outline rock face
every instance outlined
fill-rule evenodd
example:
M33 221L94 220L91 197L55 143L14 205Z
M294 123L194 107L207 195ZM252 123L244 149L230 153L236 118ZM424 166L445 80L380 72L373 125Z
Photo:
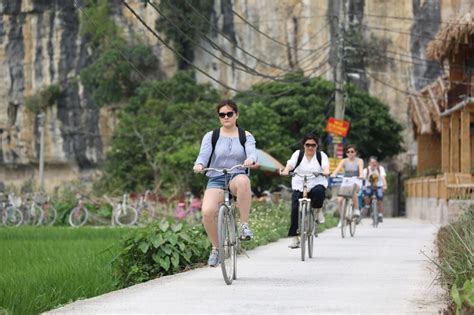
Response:
M25 98L34 94L43 87L57 83L63 92L56 104L47 110L45 122L45 138L46 184L51 189L64 181L72 179L98 167L104 159L116 121L113 108L98 109L77 78L81 69L92 62L87 39L80 35L79 1L43 0L8 0L0 3L0 181L19 185L27 180L36 181L39 155L39 119L25 108ZM197 71L197 77L200 82L209 82L230 95L237 90L244 90L254 83L268 80L269 76L278 77L291 69L301 68L309 75L320 75L328 79L333 79L338 31L337 17L340 0L287 0L283 1L259 0L238 1L215 0L210 39L222 49L216 51L208 41L200 40L194 54L196 66L212 76L213 80ZM424 47L438 30L441 22L446 21L462 12L473 9L472 0L431 1L367 0L346 0L346 7L348 27L361 26L365 33L389 40L385 52L374 50L373 56L384 55L383 62L363 68L358 84L390 105L391 112L406 128L404 136L408 151L414 151L410 120L407 113L406 94L401 92L420 88L438 76L442 71L439 66L424 60ZM169 76L175 72L177 63L174 55L151 34L140 23L118 0L109 1L114 20L127 34L137 34L153 46L154 51L160 60L161 71ZM152 28L159 15L150 5L144 6L141 1L127 1ZM223 50L256 72L242 71L242 65L224 56ZM226 62L220 61L204 50L209 50Z

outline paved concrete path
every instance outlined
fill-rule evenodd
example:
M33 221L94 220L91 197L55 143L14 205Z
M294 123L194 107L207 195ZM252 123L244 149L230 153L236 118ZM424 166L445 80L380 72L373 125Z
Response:
M354 238L341 239L340 229L331 229L321 234L315 241L315 257L304 262L300 261L300 251L288 249L289 239L284 239L248 252L250 258L238 257L238 280L228 287L223 281L220 268L203 268L155 280L101 296L73 303L50 312L56 314L124 314L154 313L158 314L185 313L294 314L310 313L315 314L411 314L436 314L443 305L442 290L432 282L435 274L429 270L433 268L421 252L431 254L437 226L401 219L386 219L377 230L372 228L367 218L359 227Z

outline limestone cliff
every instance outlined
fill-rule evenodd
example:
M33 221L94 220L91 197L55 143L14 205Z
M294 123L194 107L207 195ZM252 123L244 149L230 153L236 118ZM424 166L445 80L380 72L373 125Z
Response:
M87 41L79 32L79 12L73 1L49 0L0 0L0 181L17 182L35 178L39 152L39 119L25 108L25 99L44 87L54 83L59 83L63 92L60 100L46 112L45 139L46 179L50 188L65 180L76 178L86 170L94 169L103 161L116 121L113 107L99 110L94 104L90 95L77 80L80 70L91 63L91 53ZM265 75L278 76L290 69L301 68L309 75L320 75L332 80L337 29L338 0L287 0L283 1L263 0L215 0L210 37L223 49L250 67ZM472 0L406 0L347 0L346 10L348 27L361 26L366 35L371 34L388 40L385 62L372 64L363 69L358 84L389 104L394 117L407 127L405 134L406 143L412 144L411 126L407 112L406 95L396 90L405 91L421 87L441 73L441 67L424 61L424 47L437 31L442 21L446 21L462 12L473 9ZM224 59L222 52L213 50L209 42L200 41L195 53L195 65L234 90L244 90L254 83L267 80L264 76L253 75L239 70L235 64L228 66L208 54L205 47ZM137 34L152 46L160 61L161 71L170 77L176 70L176 58L117 0L110 0L113 18L126 34ZM144 6L141 0L127 1L152 27L159 15L150 5ZM199 72L196 76L200 82L210 82L220 89L227 90Z

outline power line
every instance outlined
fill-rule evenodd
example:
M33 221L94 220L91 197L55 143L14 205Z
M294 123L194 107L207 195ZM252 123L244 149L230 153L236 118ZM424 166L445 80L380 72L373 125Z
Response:
M270 63L258 57L244 49L235 42L226 34L220 30L203 15L189 2L185 1L184 3L189 7L195 12L196 16L200 17L200 19L204 21L215 31L219 34L226 39L245 54L253 58L257 61L261 63L270 67L285 71L291 71L294 69L283 68L275 64ZM314 38L318 35L325 29L326 29L330 22L328 22L304 43L300 47L304 47L310 40ZM211 41L214 43L208 36L202 33L196 28L201 35L202 36L209 41Z
M162 13L160 9L151 1L147 1L160 15L173 25L173 27L177 30L189 40L197 46L218 60L231 67L235 67L236 69L247 73L255 76L259 76L276 81L288 83L292 83L296 81L283 80L277 77L265 74L258 71L249 67L248 66L225 51L219 48L218 45L213 42L215 48L220 50L225 56L238 64L244 68L241 68L229 63L223 59L217 56L209 50L201 45L185 32L175 23L172 20Z
M281 42L267 34L263 32L254 25L247 20L235 11L236 10L231 9L232 13L238 17L247 24L258 33L262 35L268 39L278 44L287 48L290 48L294 50L305 51L311 51L310 49L306 49L302 48L298 49L297 47L292 46L292 45Z
M365 16L369 17L373 17L389 19L405 20L417 22L420 21L428 21L428 23L435 24L439 24L458 25L463 25L466 23L453 22L455 21L449 22L438 21L431 19L424 18L420 18L412 17L414 18L406 17L388 16L384 15L364 14L364 18Z

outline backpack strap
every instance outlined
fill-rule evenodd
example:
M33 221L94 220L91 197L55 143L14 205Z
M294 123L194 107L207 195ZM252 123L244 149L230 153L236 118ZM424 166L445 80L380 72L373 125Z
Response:
M212 157L214 153L216 144L218 140L220 133L220 128L217 128L213 130L211 140L212 150L210 155L209 160L206 167L209 167L211 162Z
M212 157L214 153L216 144L219 138L220 134L220 128L217 128L212 131L212 135L211 140L212 149L207 166L208 167L210 166ZM246 133L244 129L239 127L238 126L239 140L244 150L245 155L246 153L245 145L246 141Z
M300 164L302 161L304 154L304 150L299 150L298 158L297 161L296 165L293 170L297 168ZM322 156L320 151L316 151L316 157L319 164L322 169Z

